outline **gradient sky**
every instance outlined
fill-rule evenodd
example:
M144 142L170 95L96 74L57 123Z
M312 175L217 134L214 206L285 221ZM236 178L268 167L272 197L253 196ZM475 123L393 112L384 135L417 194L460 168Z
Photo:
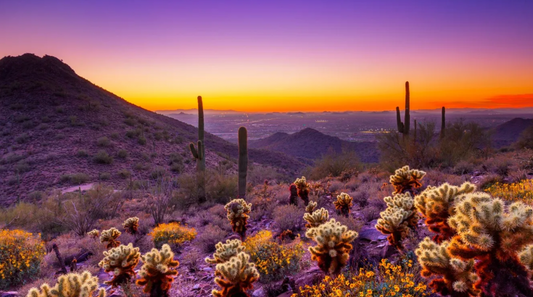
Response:
M533 0L474 1L470 0L415 1L301 0L238 1L226 0L149 1L46 1L0 0L0 56L34 53L40 56L46 54L58 57L71 66L79 75L135 104L151 110L183 108L196 108L196 95L204 96L204 108L255 111L385 110L403 105L405 80L411 81L412 109L446 107L512 107L533 106Z

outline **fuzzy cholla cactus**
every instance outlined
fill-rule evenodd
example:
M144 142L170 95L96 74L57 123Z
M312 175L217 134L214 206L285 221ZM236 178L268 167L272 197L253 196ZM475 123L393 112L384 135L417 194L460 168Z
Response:
M118 247L120 245L120 241L116 240L121 234L121 232L115 228L110 228L112 229L105 230L101 232L100 238L100 242L105 243L103 242L107 242L107 249Z
M529 273L530 280L531 279L533 279L533 244L525 247L518 255L520 262L526 268Z
M124 227L125 231L131 234L136 234L138 230L139 224L139 218L137 217L131 217L126 220L125 220L123 224L123 229Z
M257 281L260 275L256 268L254 263L250 263L250 256L244 252L240 252L236 256L232 257L227 262L216 264L215 283L221 287L221 290L213 290L212 293L215 297L243 297L250 296L245 292L253 288L253 283Z
M309 203L309 198L308 196L310 191L310 187L306 180L305 176L300 177L302 178L297 178L294 182L293 184L296 185L298 192L298 196L303 200L306 207Z
M241 241L237 239L232 240L228 240L224 243L220 242L215 245L216 250L214 254L213 253L213 258L205 258L206 263L213 264L218 264L226 262L241 252L246 248L243 246Z
M323 224L329 220L329 213L327 209L322 208L320 209L315 211L311 214L309 213L305 213L303 217L306 222L307 222L306 227L308 229L317 227Z
M347 216L349 215L351 207L353 206L353 202L352 204L353 199L351 196L346 193L342 192L341 194L337 196L337 200L333 202L335 207L342 215Z
M414 207L414 200L408 192L404 194L399 194L392 196L385 197L384 200L387 205L387 209L380 213L381 218L377 222L375 226L377 230L388 236L387 238L390 244L399 250L403 250L402 240L409 234L409 230L417 227L418 216Z
M317 202L311 201L310 201L308 205L307 205L305 210L306 210L307 213L311 214L316 210L317 206Z
M126 246L121 245L108 251L103 251L104 258L98 265L103 268L105 272L113 272L113 277L110 281L106 281L105 284L115 287L119 286L128 282L135 277L135 268L139 262L140 257L139 248L134 248L131 243Z
M174 258L174 254L168 244L164 244L161 250L153 249L141 257L143 264L139 273L141 278L136 281L136 284L140 286L144 286L144 293L150 293L150 297L167 297L169 296L168 292L171 287L174 278L178 273L175 269L179 266L179 262L173 259Z
M246 203L245 199L234 199L224 206L227 212L227 217L230 222L232 226L233 231L240 235L241 239L244 240L246 234L247 226L247 222L252 205L251 203Z
M100 237L100 232L98 231L100 230L94 229L92 230L88 232L87 231L87 235L91 238L96 239Z
M438 243L450 239L456 232L448 225L448 218L454 214L454 205L460 195L472 193L476 190L476 186L468 181L459 186L455 186L445 183L438 187L429 187L420 194L415 197L415 206L425 219L425 222L429 230L437 234L432 238Z
M533 208L520 202L516 202L506 207L501 199L493 198L487 194L478 192L461 195L455 205L455 214L448 219L449 226L457 232L452 238L447 249L451 257L467 260L474 259L476 263L474 268L479 279L473 286L487 296L492 296L497 292L505 292L512 296L518 295L533 296L533 290L530 286L527 271L518 258L518 253L528 245L533 243Z
M421 265L422 269L421 275L426 278L433 276L439 276L432 280L429 286L436 292L444 296L450 295L455 296L477 296L482 292L474 287L474 283L478 281L478 276L473 272L475 263L473 259L465 261L453 257L448 253L449 241L444 241L439 245L434 242L427 236L419 245L415 252Z
M309 229L306 233L306 237L312 239L316 242L316 246L309 247L309 251L311 254L313 260L317 261L321 270L327 274L339 274L343 266L347 264L349 257L349 253L352 248L351 242L358 237L358 233L350 230L345 226L333 219L315 228Z
M396 170L394 175L391 175L389 181L394 186L395 190L393 195L401 193L409 192L414 196L414 190L420 188L422 185L421 181L427 173L420 170L414 169L410 169L409 166L405 166Z
M80 274L76 273L72 273L60 276L57 281L56 285L52 287L45 283L40 288L40 290L36 288L32 288L29 292L26 297L93 297L95 292L97 297L106 297L105 289L98 289L98 277L92 276L90 272L86 271Z

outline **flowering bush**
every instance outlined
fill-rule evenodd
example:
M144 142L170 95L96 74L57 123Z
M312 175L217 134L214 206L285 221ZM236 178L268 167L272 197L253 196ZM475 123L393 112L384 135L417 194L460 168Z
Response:
M305 287L301 287L299 294L293 294L292 297L317 297L360 296L367 297L396 296L413 297L428 296L426 289L426 285L418 279L417 268L411 259L404 259L399 265L395 265L383 258L376 270L371 266L366 268L362 268L357 272L351 271L334 278L327 276L319 283L313 286L306 285Z
M20 230L12 230L2 229L0 232L0 290L14 287L29 282L37 276L40 271L40 263L45 254L44 244L41 240L40 235L36 235Z
M491 196L500 198L507 201L520 201L525 203L532 204L533 202L533 179L525 180L517 183L508 184L498 183L500 182L495 183L486 189L485 192L489 193Z
M273 241L272 234L270 231L263 230L253 236L248 238L243 244L245 248L245 252L251 256L251 261L255 263L257 269L260 274L261 281L268 282L281 279L286 275L299 271L300 267L300 260L305 251L302 243L298 240L291 244L287 245L281 245Z
M152 230L150 234L152 236L155 247L159 249L165 244L169 244L178 247L185 242L193 240L196 237L197 233L195 229L184 226L182 226L178 223L174 222L175 223L161 224Z

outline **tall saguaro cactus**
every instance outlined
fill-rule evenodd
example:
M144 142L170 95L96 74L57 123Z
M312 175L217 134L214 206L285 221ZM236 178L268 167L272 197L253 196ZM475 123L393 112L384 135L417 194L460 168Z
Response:
M248 161L247 138L247 129L244 127L240 127L238 131L238 144L239 158L238 163L239 161L238 170L239 170L238 175L239 179L238 180L238 198L245 198L246 192L246 187L247 171Z
M397 124L398 132L404 134L404 135L408 135L410 130L410 94L409 83L410 82L406 81L405 86L405 91L406 95L405 102L405 115L404 122L402 123L400 114L400 110L399 107L396 107L397 119Z
M206 202L205 189L205 167L206 169L205 160L205 153L204 130L204 121L203 104L202 97L198 95L198 136L197 147L196 149L194 143L190 143L189 147L193 156L196 160L197 166L197 183L198 197L199 203Z
M445 134L445 108L443 105L442 109L441 122L441 126L440 137L443 138L444 138Z

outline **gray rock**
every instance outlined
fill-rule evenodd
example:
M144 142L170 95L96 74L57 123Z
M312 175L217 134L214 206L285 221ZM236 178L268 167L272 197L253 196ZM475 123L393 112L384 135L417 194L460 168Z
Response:
M378 229L368 227L364 227L360 230L359 234L359 238L363 240L374 241L378 241L385 240L387 237L377 230Z

